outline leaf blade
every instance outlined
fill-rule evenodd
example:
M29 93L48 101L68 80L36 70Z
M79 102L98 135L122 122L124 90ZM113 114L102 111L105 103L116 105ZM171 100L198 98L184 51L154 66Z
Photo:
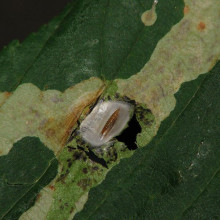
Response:
M220 93L219 86L219 78L220 64L219 62L211 73L207 74L206 79L197 79L203 82L190 103L188 104L186 109L176 121L171 129L166 133L167 126L166 121L170 126L171 122L168 118L162 125L158 135L146 148L140 149L136 151L132 158L122 160L118 166L112 169L103 183L96 188L91 190L90 199L82 212L77 215L75 219L99 219L103 218L110 219L114 219L117 215L119 219L129 218L145 218L156 219L161 218L165 219L176 218L181 218L184 210L190 208L191 200L196 201L205 190L215 175L218 175L220 166L218 158L220 153L218 148L219 138L219 125L219 117L217 117L216 112L220 104L218 98ZM190 130L187 124L191 126L191 122L201 121L197 119L197 112L205 123L206 127L202 127L198 126L198 122L193 124ZM174 118L175 110L169 118ZM184 135L188 135L188 139L184 141ZM131 194L131 198L129 201L127 193ZM206 133L213 127L210 134ZM208 111L209 111L208 117L204 118ZM185 127L181 128L184 120ZM189 129L195 136L190 135ZM185 93L184 89L179 93ZM200 158L197 154L199 149ZM178 96L176 100L181 101ZM196 144L200 144L198 149ZM213 149L209 148L213 145ZM123 202L119 201L123 198ZM96 204L94 208L94 200ZM179 128L181 132L176 129ZM205 205L205 201L202 201ZM132 206L134 202L135 206Z

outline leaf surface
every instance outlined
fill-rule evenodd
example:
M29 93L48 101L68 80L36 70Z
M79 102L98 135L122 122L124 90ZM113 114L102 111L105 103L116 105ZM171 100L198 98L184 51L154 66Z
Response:
M204 210L203 216L218 216L217 209L207 205L204 201L214 201L216 197L218 177L217 168L219 164L215 158L219 155L216 148L219 117L215 121L219 104L217 100L219 93L218 87L219 79L217 75L219 64L213 71L184 86L177 95L178 103L174 111L162 126L156 138L147 146L146 145L156 133L162 120L167 117L175 105L174 93L178 90L182 82L191 80L212 68L219 56L217 30L220 25L217 18L219 3L215 0L215 8L203 0L196 3L179 0L160 1L154 10L154 17L151 26L145 26L141 21L142 14L152 9L152 2L143 0L77 0L67 6L63 13L41 28L38 33L32 34L22 43L13 42L0 53L0 139L0 156L1 184L0 191L3 195L0 206L0 218L9 219L31 219L70 219L82 209L88 197L89 190L103 181L107 173L123 158L132 157L123 161L110 172L105 182L93 191L86 207L76 218L112 219L147 218L175 218L196 216L200 219L199 210ZM77 122L82 120L102 92L107 97L116 98L116 93L122 97L126 96L136 101L136 105L145 110L139 121L142 131L137 138L138 147L146 146L133 154L123 143L118 142L101 158L86 148L75 136L69 144L65 144L71 132L77 128ZM45 146L54 151L56 157ZM193 164L192 171L186 170ZM195 111L199 114L196 122ZM6 176L12 178L11 183ZM177 200L179 194L182 200ZM210 127L213 122L214 130ZM201 209L204 205L208 209ZM7 196L8 200L2 200Z
M58 163L52 151L40 142L38 138L30 137L26 137L16 143L15 143L11 151L5 156L0 157L0 215L0 219L15 219L25 211L31 206L32 206L41 188L45 186L50 183L52 179L56 176L57 172Z
M71 5L69 5L61 14L52 20L49 24L42 26L38 32L30 34L22 43L22 44L17 41L16 40L12 42L1 51L0 56L0 91L6 91L10 92L16 89L17 86L21 83L23 79L28 73L29 70L36 61L46 46L48 41L54 34L67 14L71 11Z
M219 161L220 151L219 147L220 139L220 118L218 114L220 103L219 97L220 93L220 63L218 63L212 71L194 81L184 84L181 89L176 95L177 103L176 107L169 117L163 122L157 135L147 147L138 149L131 158L122 160L119 165L115 167L111 170L102 184L91 190L88 201L83 211L76 216L75 219L185 219L195 219L199 218L206 219L214 219L220 216L219 205L220 207L219 193L220 187L219 183L220 179L220 159Z
M63 13L37 34L29 37L21 46L14 44L2 51L2 58L0 58L0 73L1 91L9 91L13 90L21 83L28 82L32 83L41 89L56 89L62 91L75 84L92 76L98 76L107 79L122 78L127 78L133 74L137 73L150 57L151 54L157 43L182 16L183 1L169 1L169 5L164 0L158 5L157 10L160 15L155 26L145 27L141 21L140 16L147 9L151 8L152 2L142 0L138 1L94 0L96 1L87 0L83 1L74 1ZM164 9L170 15L168 19L164 12L163 14ZM147 52L142 50L143 47L147 48ZM167 22L164 24L165 18ZM29 52L31 47L31 55Z

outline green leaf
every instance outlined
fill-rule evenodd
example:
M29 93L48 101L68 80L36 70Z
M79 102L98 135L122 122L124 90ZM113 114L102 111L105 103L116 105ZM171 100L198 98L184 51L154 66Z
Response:
M220 203L219 194L220 196L220 151L219 147L220 139L220 118L218 113L220 108L220 61L212 71L198 78L197 80L184 84L176 95L177 102L177 106L168 118L163 122L157 135L147 147L138 149L131 158L122 160L119 165L113 168L108 174L104 182L97 187L91 190L88 201L83 210L73 219L218 219L220 215L219 207Z
M37 33L33 33L25 39L25 41L21 44L16 40L12 42L0 52L0 91L6 91L10 92L16 89L16 88L22 81L24 77L28 74L29 70L36 61L46 46L48 42L54 34L59 27L61 22L63 21L65 17L70 11L72 6L70 4L59 16L55 18L48 24L41 27Z
M169 31L171 27L181 19L183 8L183 1L175 1L161 1L158 5L157 10L160 15L156 22L157 25L146 28L141 21L140 16L147 9L151 8L152 2L143 0L137 1L97 0L93 1L89 0L77 1L73 3L58 17L37 33L32 35L21 45L17 43L12 44L0 53L0 91L12 91L21 83L28 82L32 83L41 89L56 89L62 91L75 84L92 76L98 76L107 79L122 78L126 78L139 71L150 57L158 41ZM142 50L142 48L147 48L147 52ZM166 13L162 13L165 9Z
M211 122L218 124L213 118L217 116L216 111L218 102L214 102L215 108L210 110L208 104L214 97L203 100L202 88L210 81L212 74L208 77L204 76L188 84L178 93L180 97L175 110L162 126L156 138L147 147L146 145L156 134L161 122L168 116L176 105L174 96L183 82L192 80L211 69L219 57L218 21L219 5L217 0L213 3L201 0L195 4L189 0L185 0L185 9L183 0L160 0L157 6L152 6L152 2L144 0L77 0L67 6L62 14L40 29L38 33L30 35L23 43L13 42L0 53L0 127L0 155L9 154L0 157L1 167L1 184L0 191L7 200L0 200L0 216L7 219L26 219L31 217L39 219L70 219L82 209L87 200L89 190L102 182L111 168L118 164L122 158L132 157L121 162L108 176L105 182L96 189L85 210L79 215L88 218L122 218L166 218L178 217L182 206L187 207L193 202L187 196L196 197L216 170L217 159L208 164L213 151L209 149L204 137L213 141L217 138L216 133L211 140L207 129ZM135 114L142 130L137 136L137 144L139 148L132 158L133 152L124 143L116 142L110 149L99 154L81 142L80 137L76 135L67 145L66 142L71 132L77 128L77 121L81 122L101 94L104 99L109 97L113 99L132 99L136 106ZM213 201L218 175L217 173L208 186L212 187L193 203L189 212L185 212L184 216L193 216L197 211L197 207L203 205L205 199ZM202 170L199 188L197 182L190 179L183 166L190 167L194 159L198 159L195 174ZM150 9L154 16L149 16L151 26L145 26L141 19L144 12L148 13ZM218 87L218 80L214 80L208 90L217 97ZM202 112L198 122L193 120L194 108ZM190 119L183 114L195 102L194 106L189 111ZM49 150L45 150L44 145L53 150L57 160ZM182 176L188 178L182 189ZM25 136L37 136L43 144L38 140ZM208 118L201 118L207 109ZM40 147L32 148L30 142ZM120 207L123 212L116 211L116 207ZM179 187L180 191L175 194L175 189ZM132 174L129 172L138 165ZM211 135L216 129L210 129ZM199 152L200 158L194 154ZM214 207L209 213L215 212ZM204 108L201 103L207 103ZM181 136L185 131L187 136ZM217 158L217 152L212 158ZM14 178L9 180L7 175ZM177 199L178 193L182 197ZM22 146L17 149L17 144ZM45 156L45 161L40 160ZM165 145L161 145L166 140Z
M16 219L26 210L33 205L39 191L45 186L50 183L52 179L56 176L57 172L58 163L54 155L51 150L47 149L46 146L41 143L38 138L30 137L26 137L14 144L14 145L10 152L5 156L0 157L0 219Z

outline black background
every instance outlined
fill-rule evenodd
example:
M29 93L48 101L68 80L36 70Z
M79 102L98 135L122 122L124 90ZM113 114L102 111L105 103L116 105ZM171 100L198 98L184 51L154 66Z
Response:
M5 0L1 0L0 7L0 50L6 45L10 43L11 41L16 39L21 42L32 32L36 32L43 24L47 23L55 16L59 14L70 0Z

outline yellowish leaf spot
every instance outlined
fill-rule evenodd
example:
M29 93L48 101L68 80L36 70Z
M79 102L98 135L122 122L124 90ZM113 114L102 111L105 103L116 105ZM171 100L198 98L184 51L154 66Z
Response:
M154 0L153 4L151 9L146 11L142 14L141 19L145 26L149 26L153 25L156 21L157 17L156 10L156 6L158 2L158 0Z

